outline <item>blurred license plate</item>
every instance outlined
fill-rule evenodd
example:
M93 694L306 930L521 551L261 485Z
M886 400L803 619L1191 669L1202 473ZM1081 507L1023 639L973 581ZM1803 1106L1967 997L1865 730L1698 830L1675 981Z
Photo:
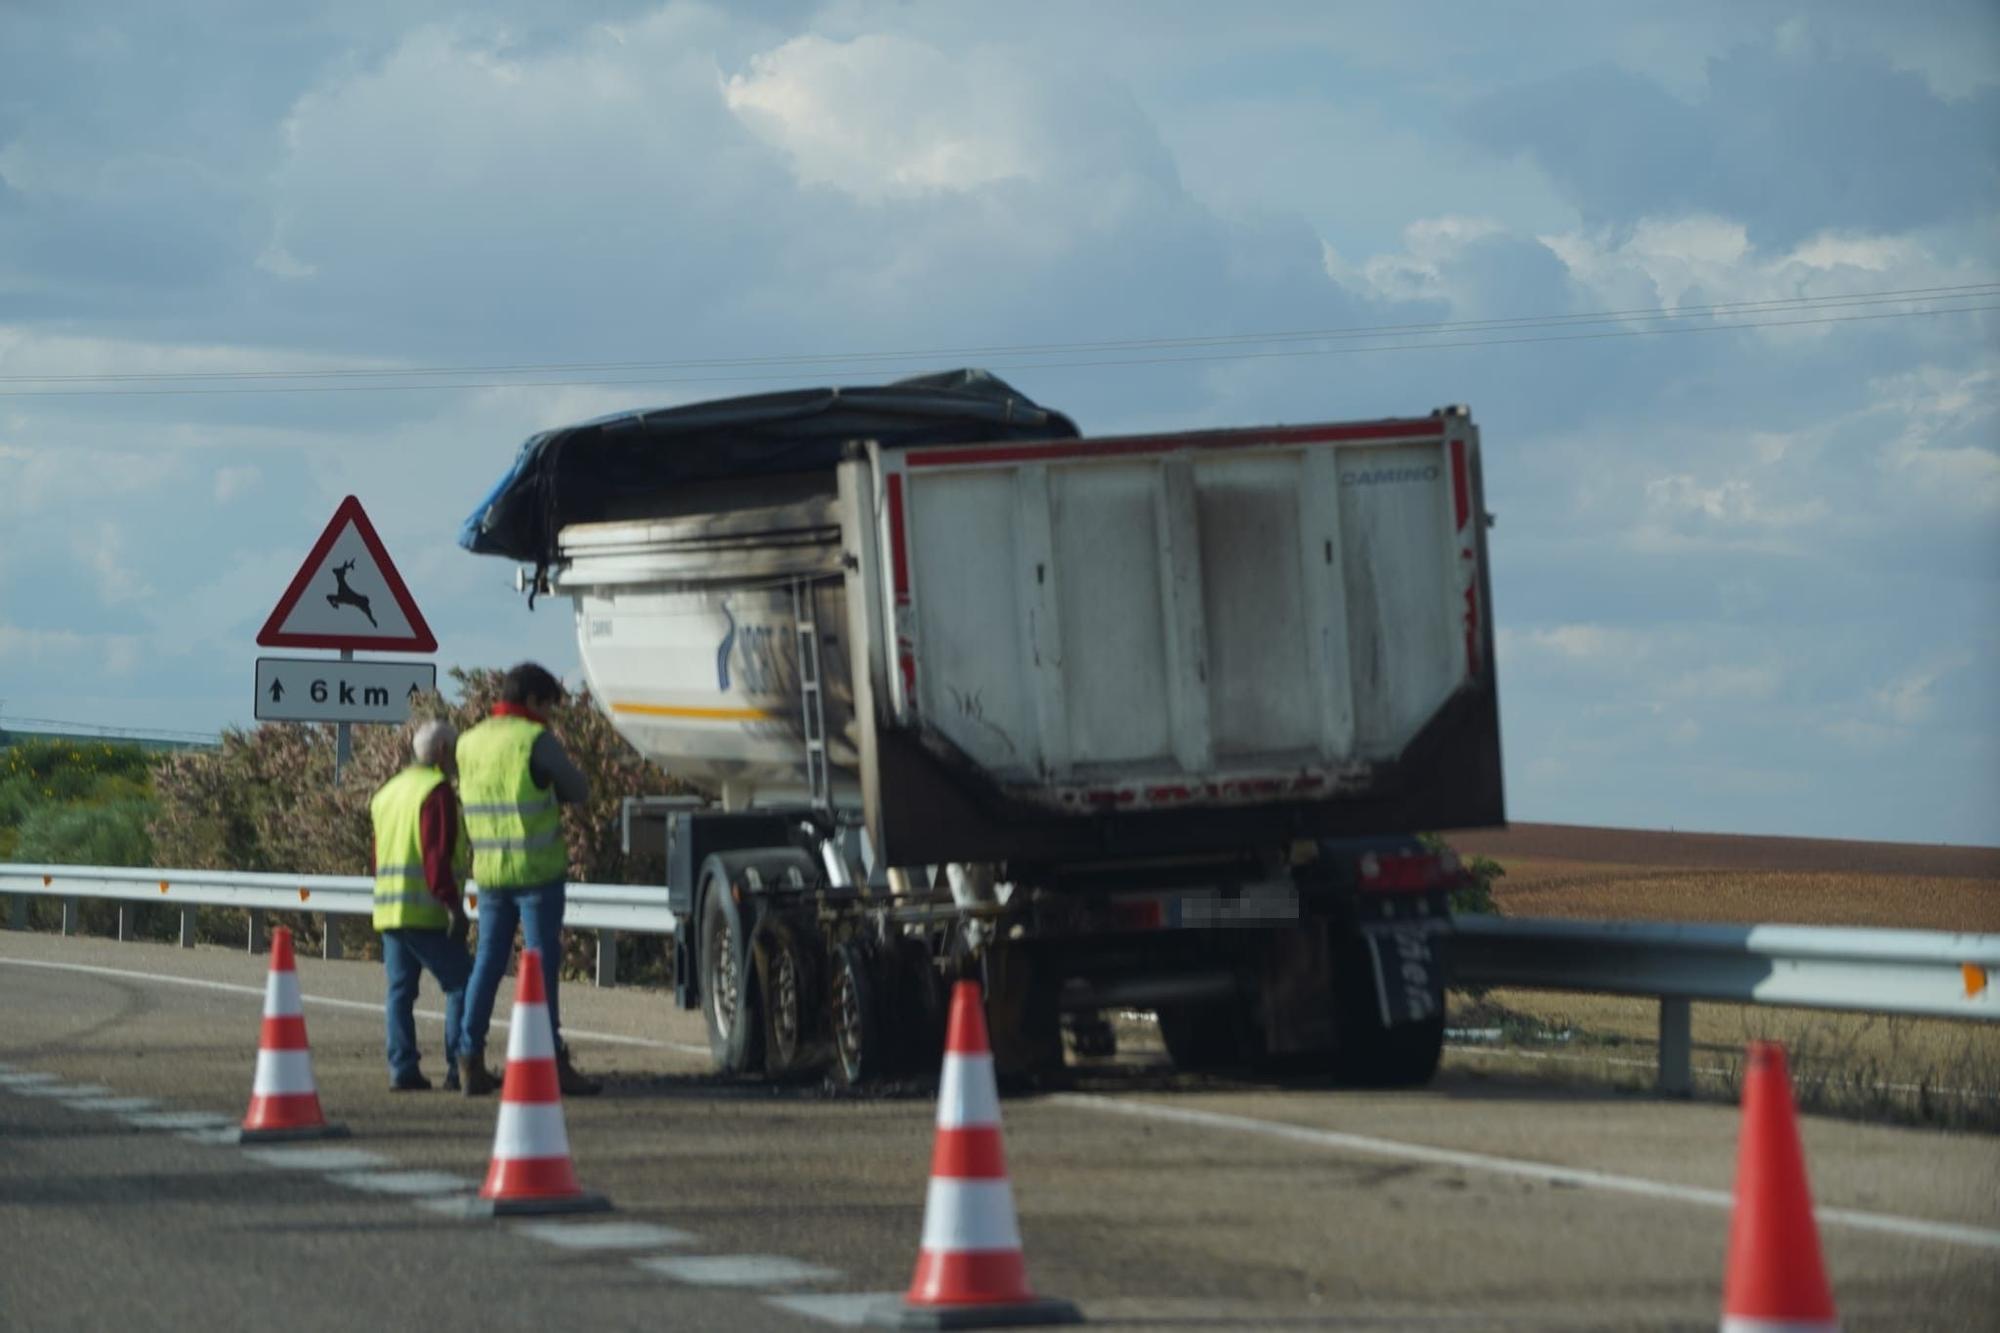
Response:
M1442 1011L1443 976L1430 931L1418 924L1366 926L1380 1009L1385 1027L1393 1027L1434 1018Z

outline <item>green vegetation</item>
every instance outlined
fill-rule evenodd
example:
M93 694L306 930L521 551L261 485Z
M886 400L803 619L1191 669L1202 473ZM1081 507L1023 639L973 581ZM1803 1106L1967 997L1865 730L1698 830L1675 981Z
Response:
M150 756L135 745L106 742L75 742L43 739L19 742L0 752L0 861L110 865L147 865L152 857L152 841L147 827L157 811L151 789Z

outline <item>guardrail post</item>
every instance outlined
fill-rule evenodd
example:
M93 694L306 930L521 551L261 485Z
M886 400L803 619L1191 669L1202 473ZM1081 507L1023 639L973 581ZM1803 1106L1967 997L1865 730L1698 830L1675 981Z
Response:
M29 928L29 897L25 894L9 894L8 926L11 930L24 931Z
M117 939L121 942L128 942L136 938L135 905L129 902L119 902L116 919Z
M1658 1091L1664 1095L1686 1098L1692 1094L1691 1050L1691 1002L1685 997L1662 997L1659 1018Z
M62 935L71 936L78 933L79 925L80 899L66 896L63 900L62 915Z
M183 908L180 912L179 943L182 948L191 949L195 946L197 915L194 908Z
M617 960L617 932L607 929L597 931L596 950L596 984L600 987L612 987L616 986Z
M253 954L261 952L265 945L265 911L260 908L247 909L248 924L247 929L247 951Z
M334 914L326 913L322 915L323 935L323 957L328 960L339 960L344 956L338 928L338 919Z

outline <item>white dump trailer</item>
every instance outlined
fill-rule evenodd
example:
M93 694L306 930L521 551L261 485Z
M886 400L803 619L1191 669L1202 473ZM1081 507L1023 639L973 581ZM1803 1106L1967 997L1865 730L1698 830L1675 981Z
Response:
M1033 1074L1061 1064L1064 1026L1085 1051L1107 1046L1104 1009L1154 1009L1177 1063L1279 1062L1397 1083L1428 1078L1442 1037L1440 948L1460 867L1415 833L1504 822L1478 430L1462 408L1387 420L1091 439L992 380L965 380L1007 403L911 421L860 390L767 419L743 401L603 422L535 439L468 544L535 560L537 587L572 598L588 682L622 734L659 766L716 793L718 806L670 812L666 893L686 924L677 943L681 1000L704 1007L718 1064L730 1070L832 1063L852 1080L933 1055L944 980L972 968L985 976L1002 1067ZM510 488L540 494L535 544L492 524ZM576 479L587 466L627 479L595 490ZM722 467L700 453L715 438L737 447ZM742 442L759 431L780 468ZM923 382L931 409L951 387Z

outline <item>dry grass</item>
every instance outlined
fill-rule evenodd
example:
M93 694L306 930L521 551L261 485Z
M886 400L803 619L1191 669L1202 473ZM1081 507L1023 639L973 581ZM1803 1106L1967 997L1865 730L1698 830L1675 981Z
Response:
M1786 1046L1799 1104L1808 1109L1852 1118L2000 1131L2000 1028L1948 1020L1699 1002L1691 1007L1695 1094L1730 1101L1736 1096L1744 1047L1751 1040L1774 1040ZM1637 1091L1655 1086L1659 1002L1643 998L1512 990L1495 990L1477 998L1452 994L1448 1022L1455 1029L1484 1033L1498 1029L1497 1041L1456 1040L1446 1060L1460 1069L1521 1073L1556 1081L1611 1085Z

